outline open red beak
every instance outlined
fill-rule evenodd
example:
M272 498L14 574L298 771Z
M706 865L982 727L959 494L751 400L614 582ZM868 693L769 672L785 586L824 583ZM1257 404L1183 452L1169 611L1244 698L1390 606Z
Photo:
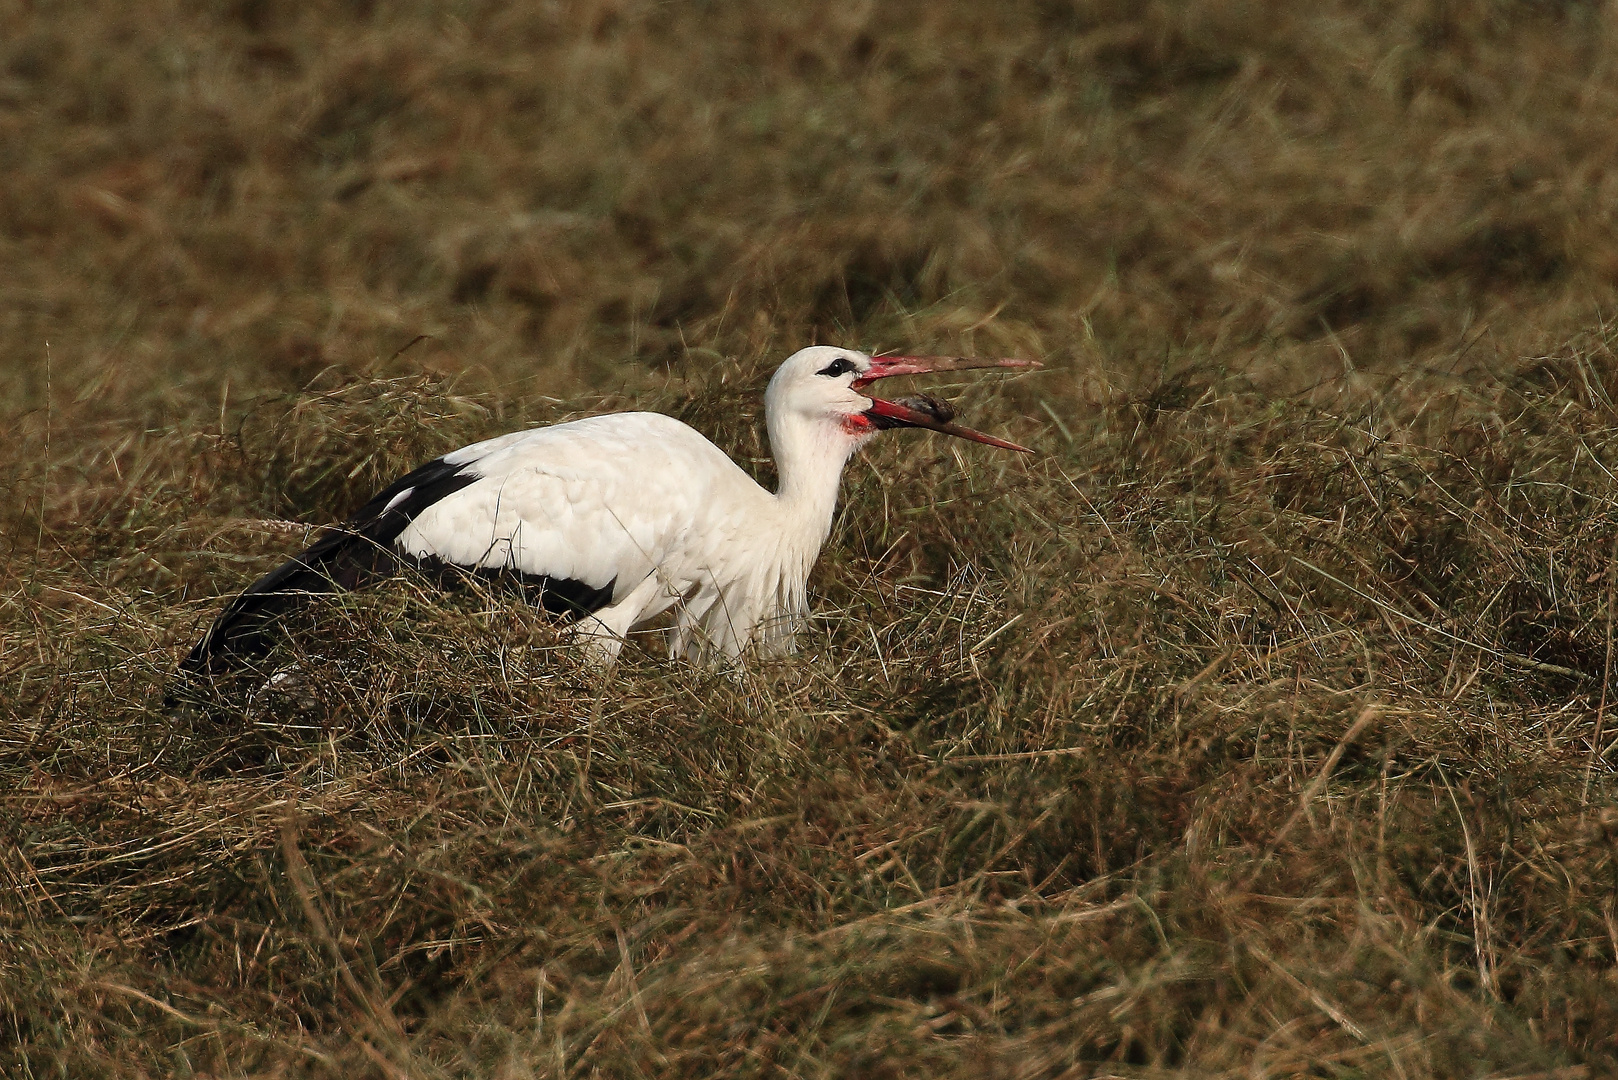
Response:
M1039 362L1025 359L982 359L924 356L872 357L870 369L851 384L857 390L879 379L897 376L961 370L996 368L1030 369L1042 366ZM876 426L884 428L900 426L920 427L997 447L1032 454L1030 449L951 422L951 417L903 403L873 397L871 407L864 412Z

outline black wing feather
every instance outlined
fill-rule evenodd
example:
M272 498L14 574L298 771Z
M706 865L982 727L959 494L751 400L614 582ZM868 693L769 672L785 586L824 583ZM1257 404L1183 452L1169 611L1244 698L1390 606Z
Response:
M551 612L577 618L611 605L617 579L598 588L574 579L523 573L514 569L466 568L431 557L419 560L403 558L394 544L412 520L432 505L480 479L468 464L456 465L439 458L415 469L380 491L344 524L325 530L309 548L251 584L222 610L208 631L180 664L181 673L189 678L217 676L247 665L269 651L274 639L271 630L276 619L313 595L360 588L398 572L402 562L433 575L444 585L472 574L487 581L515 583L532 603Z
M356 589L397 571L399 560L393 544L410 522L429 506L478 480L477 475L437 458L395 481L365 504L345 525L326 529L310 547L253 583L224 608L206 634L181 663L181 671L189 675L217 674L263 655L270 648L269 628L275 619L310 595Z

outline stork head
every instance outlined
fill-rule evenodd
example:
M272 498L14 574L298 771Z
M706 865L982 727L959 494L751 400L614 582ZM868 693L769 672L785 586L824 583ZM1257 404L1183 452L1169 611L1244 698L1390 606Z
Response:
M1014 359L976 359L928 356L897 356L875 357L855 350L813 345L790 356L773 375L765 396L772 438L787 425L809 429L826 442L840 442L850 451L883 430L896 427L920 427L1007 449L1031 454L1028 448L952 423L953 414L946 406L929 398L921 401L891 401L858 392L872 382L887 377L981 368L1039 368L1037 361Z

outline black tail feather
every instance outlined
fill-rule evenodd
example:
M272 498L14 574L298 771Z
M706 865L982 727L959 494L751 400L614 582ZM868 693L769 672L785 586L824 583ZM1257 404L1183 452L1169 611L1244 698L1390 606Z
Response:
M418 514L428 506L476 481L477 475L438 458L400 478L371 499L344 526L328 530L304 552L257 580L226 606L205 635L180 664L181 675L193 678L218 676L265 656L273 643L272 626L278 617L297 607L307 596L355 589L394 572L399 564L392 544Z
M476 474L440 459L418 468L376 495L344 526L328 529L306 550L253 583L224 607L206 634L179 665L182 679L194 685L251 669L275 644L275 621L315 595L358 589L409 567L431 575L445 585L470 577L516 585L533 605L569 618L578 618L611 604L617 578L601 586L546 574L527 574L514 569L468 568L447 564L430 555L416 558L400 553L394 543L422 510L479 479ZM169 695L176 700L190 692L176 687Z
M309 596L355 589L393 572L397 561L388 545L378 543L369 530L331 529L306 550L250 585L223 609L205 635L179 665L183 675L208 678L251 663L268 653L273 643L272 627L279 617L296 608Z

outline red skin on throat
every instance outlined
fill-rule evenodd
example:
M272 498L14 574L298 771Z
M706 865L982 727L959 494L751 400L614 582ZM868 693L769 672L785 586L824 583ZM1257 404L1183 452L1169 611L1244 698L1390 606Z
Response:
M841 421L846 432L853 436L868 434L873 431L873 426L869 418L863 413L846 414Z

